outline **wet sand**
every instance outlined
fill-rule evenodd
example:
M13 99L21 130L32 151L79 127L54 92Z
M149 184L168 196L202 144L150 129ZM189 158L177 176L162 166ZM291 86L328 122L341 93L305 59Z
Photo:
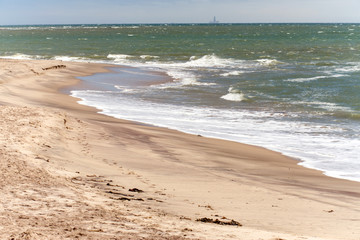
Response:
M21 61L0 59L0 99L1 127L0 144L1 172L0 237L7 239L75 239L249 239L358 239L360 235L360 183L326 177L320 172L299 166L295 160L263 148L187 134L172 130L143 125L98 114L98 110L77 104L77 100L61 92L66 88L79 83L78 77L109 71L107 65L53 61ZM223 225L195 220L209 218L218 223L230 223L232 219L243 226Z

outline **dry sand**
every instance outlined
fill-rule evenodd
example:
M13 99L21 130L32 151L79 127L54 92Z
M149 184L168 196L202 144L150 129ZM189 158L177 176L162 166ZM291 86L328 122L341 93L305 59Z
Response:
M105 65L54 61L24 61L0 59L0 219L0 239L237 239L292 240L315 239L342 239L351 240L360 239L360 183L330 178L319 172L298 166L296 161L280 154L261 148L237 143L201 137L161 128L151 127L98 114L96 109L76 104L78 100L58 92L62 88L79 83L75 77L106 71ZM222 225L195 221L205 217L224 222L236 221L244 226Z

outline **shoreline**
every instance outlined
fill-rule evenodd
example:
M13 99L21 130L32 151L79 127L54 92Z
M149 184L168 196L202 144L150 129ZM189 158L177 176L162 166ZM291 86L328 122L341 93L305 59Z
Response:
M104 91L108 90L113 91L116 87L125 88L129 87L130 89L135 86L137 87L171 83L176 81L164 71L145 70L137 67L122 65L115 65L107 68L111 72L100 73L80 78L82 84L86 84L89 86L82 88L80 87L72 88L72 90L97 90ZM217 132L217 134L212 133L203 134L194 129L188 130L183 127L179 127L179 125L165 124L153 119L145 121L132 116L123 116L113 111L108 112L104 105L102 109L100 106L98 113L108 116L129 121L136 122L141 125L144 125L169 129L175 130L184 133L202 136L208 138L212 138L220 140L228 141L255 146L279 153L287 157L295 160L300 166L322 172L325 175L329 177L351 181L360 182L358 179L337 175L331 175L331 169L318 168L313 165L306 160L300 156L295 154L292 157L291 154L283 148L279 151L279 147L274 148L264 145L245 142L229 137L229 135L222 135ZM74 96L70 91L68 95L81 99L78 103L82 105L98 108L96 103L90 101L90 103L86 103L87 97L81 98L83 97ZM149 81L150 77L154 80Z
M217 239L256 239L260 236L266 239L301 239L357 239L360 229L357 222L360 218L360 210L358 206L360 193L360 183L328 177L316 170L308 169L298 165L296 160L262 148L233 142L196 136L169 129L140 125L133 122L114 118L97 113L97 109L78 104L76 99L59 92L61 88L78 83L77 76L90 75L99 72L106 72L109 65L52 61L21 61L0 59L0 65L12 72L0 72L1 107L24 111L24 106L51 113L55 118L60 110L61 119L56 122L61 128L54 139L49 137L52 147L45 150L36 150L41 156L29 158L25 156L31 166L45 170L72 190L72 183L78 181L86 188L87 196L92 194L105 202L96 202L103 208L105 217L111 219L110 209L115 206L150 215L153 220L142 221L138 219L140 227L131 233L135 239L143 234L146 226L151 226L155 230L164 230L172 225L165 225L172 221L173 230L167 235L163 232L166 240L176 235L184 238ZM145 191L137 194L145 201L116 201L107 186L124 186L120 193L129 195L125 188L138 188ZM203 217L234 219L245 227L230 227L194 222ZM89 238L115 234L113 229L103 223L101 232L85 232ZM67 68L56 68L45 71L41 69L65 64ZM156 218L164 222L157 227L153 225ZM23 153L30 155L34 145ZM146 212L149 207L155 212ZM23 209L24 214L32 209ZM43 139L50 133L44 132ZM88 187L90 181L95 187Z

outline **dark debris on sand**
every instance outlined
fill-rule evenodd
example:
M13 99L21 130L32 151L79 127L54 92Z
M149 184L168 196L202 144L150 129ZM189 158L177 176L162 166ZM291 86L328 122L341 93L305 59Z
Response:
M222 221L218 219L213 219L204 217L204 218L197 219L196 221L207 223L212 223L222 225L227 225L238 226L242 226L242 224L234 220L228 221Z

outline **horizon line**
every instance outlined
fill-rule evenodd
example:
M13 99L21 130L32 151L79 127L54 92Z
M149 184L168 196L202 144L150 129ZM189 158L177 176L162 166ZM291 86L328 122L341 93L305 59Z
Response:
M66 25L189 25L193 24L202 25L207 25L238 24L271 24L360 24L360 22L217 22L219 23L206 22L183 23L179 22L179 23L174 22L172 23L159 23L153 22L155 23L44 23L22 24L0 24L0 26L42 26L59 25L57 26Z

